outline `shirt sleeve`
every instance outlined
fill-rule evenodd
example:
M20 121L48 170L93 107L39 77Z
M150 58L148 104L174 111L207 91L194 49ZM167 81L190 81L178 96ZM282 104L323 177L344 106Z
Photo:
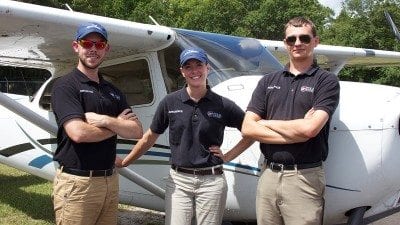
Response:
M169 120L167 102L167 97L165 97L160 103L158 106L154 116L152 122L150 126L151 131L155 132L153 133L162 134L166 130L169 124Z
M258 83L254 91L253 92L251 99L248 105L247 110L257 114L258 115L262 118L265 118L266 114L266 76L264 76Z
M317 89L317 90L316 94L315 92L314 109L318 110L322 110L326 111L329 115L330 116L332 116L338 105L339 101L340 92L340 88L339 81L336 75L331 73L327 72L327 77L326 75Z
M119 90L118 89L119 93L120 97L121 95L121 100L119 102L120 113L124 110L129 108L129 109L131 108L127 101L126 96L126 95Z
M228 121L227 126L237 128L238 130L242 130L241 129L245 114L243 110L236 104L233 102L229 100L230 108L229 106L228 115L229 120Z
M81 103L79 99L79 91L71 85L61 82L57 81L53 86L52 91L52 108L54 113L56 117L57 122L60 127L67 121L74 118L79 118L84 119L84 111Z

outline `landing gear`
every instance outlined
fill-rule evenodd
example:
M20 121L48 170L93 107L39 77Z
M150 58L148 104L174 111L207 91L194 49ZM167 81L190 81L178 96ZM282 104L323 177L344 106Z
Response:
M363 225L363 219L365 212L369 207L365 206L361 207L360 207L352 209L345 214L345 215L349 217L348 220L347 225Z

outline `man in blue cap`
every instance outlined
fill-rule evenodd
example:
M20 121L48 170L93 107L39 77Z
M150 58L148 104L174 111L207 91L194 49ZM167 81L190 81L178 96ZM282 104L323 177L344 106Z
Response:
M75 38L71 45L78 56L78 65L72 72L58 79L54 84L52 92L52 107L58 124L57 147L54 158L59 164L54 181L53 196L56 224L87 225L116 225L117 221L119 185L118 178L115 167L121 167L121 160L116 155L116 140L118 135L124 138L141 138L143 132L141 124L129 106L123 93L98 74L98 69L109 49L107 32L104 27L97 23L84 23L78 27Z
M127 166L146 152L150 147L154 145L158 137L169 127L169 139L171 150L171 168L166 187L165 225L186 225L193 224L191 218L195 218L198 225L217 225L221 224L226 203L227 185L223 171L222 164L235 158L253 143L251 139L243 139L227 153L223 154L220 148L223 141L225 126L234 127L240 130L244 116L243 110L233 102L213 92L207 84L207 79L209 68L208 58L204 50L197 48L188 48L183 51L180 56L181 73L185 79L187 84L184 88L168 95L160 102L149 129L134 147L129 155L123 160L122 165Z

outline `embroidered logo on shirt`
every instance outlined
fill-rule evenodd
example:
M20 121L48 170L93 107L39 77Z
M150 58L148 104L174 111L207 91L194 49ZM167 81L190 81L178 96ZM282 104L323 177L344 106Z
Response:
M314 88L313 87L303 86L301 88L301 92L308 92L313 93L314 92Z
M109 94L114 98L118 100L120 100L121 97L118 95L114 93L110 92Z
M208 117L213 118L218 118L218 119L222 118L222 115L221 114L216 112L208 111L207 114Z
M279 89L282 87L274 85L272 86L268 86L267 89Z
M91 90L80 90L80 93L93 93L93 91Z
M170 114L183 113L183 110L172 110L167 112Z

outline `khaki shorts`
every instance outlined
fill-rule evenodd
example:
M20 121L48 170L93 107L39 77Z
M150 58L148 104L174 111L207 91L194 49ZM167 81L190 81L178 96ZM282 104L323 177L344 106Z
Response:
M325 185L326 183L324 170L321 165L320 167L298 170L287 170L276 172L268 168L263 171L259 180L257 190L256 203L257 225L263 225L271 224L278 225L320 225L323 221L324 198Z
M53 199L56 222L57 225L116 225L117 223L118 204L119 200L118 196L119 192L118 173L114 173L113 175L104 177L84 177L63 173L59 170L57 170L53 185Z

